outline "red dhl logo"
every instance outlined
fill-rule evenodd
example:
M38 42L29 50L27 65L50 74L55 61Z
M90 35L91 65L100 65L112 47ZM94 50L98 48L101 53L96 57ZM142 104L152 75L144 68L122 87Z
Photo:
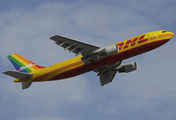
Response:
M141 35L143 36L139 36L132 39L127 40L125 44L125 42L121 42L117 44L119 48L120 51L122 48L125 49L127 48L135 45L138 44L145 42L149 40L149 38L145 38L145 39L143 38L147 35Z

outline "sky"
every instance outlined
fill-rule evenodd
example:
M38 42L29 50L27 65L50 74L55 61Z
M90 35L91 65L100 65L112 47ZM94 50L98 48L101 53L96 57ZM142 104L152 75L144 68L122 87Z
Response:
M102 87L97 76L94 72L89 72L85 74L64 80L49 82L33 83L29 89L21 90L21 84L12 82L14 79L1 73L0 76L0 119L7 120L91 120L97 119L106 120L149 120L153 119L158 120L176 120L176 73L176 49L176 38L174 37L168 43L154 50L123 61L125 63L135 61L138 65L138 70L127 74L123 73L117 73L112 83L110 83ZM147 1L141 0L77 0L73 1L69 0L32 0L28 1L20 0L1 0L0 3L0 63L0 73L8 70L15 70L6 56L10 54L16 53L42 66L48 66L74 57L75 55L58 47L54 42L47 38L57 34L84 42L103 47L147 32L158 30L166 30L176 33L176 0L149 0Z

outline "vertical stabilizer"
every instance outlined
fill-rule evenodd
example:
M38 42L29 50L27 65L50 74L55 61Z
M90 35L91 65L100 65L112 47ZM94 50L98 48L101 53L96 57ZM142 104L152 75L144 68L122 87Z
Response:
M42 68L46 68L41 66L40 66L32 62L21 56L16 53L12 54L6 57L8 57L8 58L16 69L18 71L10 71L2 72L5 74L18 79L29 79L33 77L33 74L31 72ZM22 82L22 89L24 89L29 88L32 83L33 82L29 82L25 81L27 82Z
M13 54L12 54L8 56L7 56L11 62L18 72L22 72L29 73L35 70L37 70L41 68L45 68L43 67L38 65L32 62L21 56L16 53L15 53Z

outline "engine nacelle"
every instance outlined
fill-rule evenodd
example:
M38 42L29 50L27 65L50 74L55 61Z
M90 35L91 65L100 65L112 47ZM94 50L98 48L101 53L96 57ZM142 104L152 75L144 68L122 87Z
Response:
M100 53L100 55L104 55L102 56L106 55L104 56L110 56L114 54L119 52L118 46L116 45L111 45L113 46L108 46L103 49Z
M127 73L132 71L137 70L137 66L136 62L130 62L132 63L127 63L119 66L119 67L116 68L116 71L117 69L119 73L123 73L123 72Z
M91 53L93 55L88 55L87 57L81 58L85 64L87 64L93 62L98 61L105 58L110 56L116 53L118 53L119 50L117 45L110 45L112 46L103 47L96 50Z

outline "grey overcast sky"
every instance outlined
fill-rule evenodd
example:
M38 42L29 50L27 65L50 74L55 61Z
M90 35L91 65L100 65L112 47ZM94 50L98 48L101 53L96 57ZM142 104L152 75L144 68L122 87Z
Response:
M176 39L175 37L164 45L157 49L152 51L123 61L123 63L136 61L138 65L138 70L127 74L117 74L114 79L113 82L104 86L100 86L99 79L93 71L76 77L64 80L51 82L35 83L27 90L21 90L21 84L13 82L13 78L0 74L0 119L5 120L94 120L172 120L176 120L176 62ZM74 57L75 55L57 47L52 40L47 38L56 34L71 38L88 43L100 46L105 46L148 32L158 30L167 30L176 33L176 0L150 0L146 1L142 0L78 0L74 1L68 0L29 0L0 0L0 72L8 70L15 70L6 56L13 53L17 53L26 58L42 66L48 66Z

